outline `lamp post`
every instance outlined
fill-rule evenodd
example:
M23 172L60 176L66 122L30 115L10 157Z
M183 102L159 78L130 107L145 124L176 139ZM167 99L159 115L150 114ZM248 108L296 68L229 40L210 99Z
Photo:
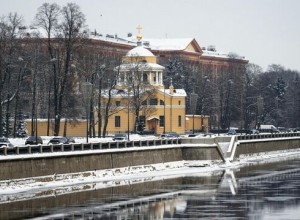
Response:
M165 85L164 86L164 122L163 127L164 125L163 132L165 135L166 131L166 127L165 129L166 126L166 122L165 124L166 120L166 99L165 98L166 94Z
M195 130L194 125L194 117L196 109L198 96L194 91L190 94L190 104L193 115L193 129L192 127L193 131L193 135Z
M129 132L130 128L130 90L128 85L127 92L127 131L128 141L130 141L130 130Z
M84 82L82 85L82 92L85 105L86 109L86 121L87 119L86 128L86 141L88 144L89 128L89 112L91 105L90 107L90 102L92 93L92 89L93 85L92 84L88 82Z

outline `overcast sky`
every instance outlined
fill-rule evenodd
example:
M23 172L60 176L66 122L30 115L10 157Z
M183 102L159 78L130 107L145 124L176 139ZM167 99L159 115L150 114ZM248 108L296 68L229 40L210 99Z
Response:
M10 12L16 12L23 16L26 24L31 24L38 7L45 2L55 2L62 6L69 2L74 2L78 4L86 17L86 23L91 30L97 29L98 32L106 34L117 34L120 36L126 36L129 32L136 34L136 28L139 23L142 27L142 35L146 38L195 38L201 47L209 45L215 45L218 50L224 52L235 52L265 69L271 64L279 64L287 68L300 71L300 0L75 0L71 1L65 0L48 1L34 0L0 0L1 5L0 10L0 15L6 15Z

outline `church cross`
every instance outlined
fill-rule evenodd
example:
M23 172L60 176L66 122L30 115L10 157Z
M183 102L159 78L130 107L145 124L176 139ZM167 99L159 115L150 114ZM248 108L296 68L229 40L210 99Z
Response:
M138 30L138 34L140 34L142 27L140 25L140 23L136 29Z

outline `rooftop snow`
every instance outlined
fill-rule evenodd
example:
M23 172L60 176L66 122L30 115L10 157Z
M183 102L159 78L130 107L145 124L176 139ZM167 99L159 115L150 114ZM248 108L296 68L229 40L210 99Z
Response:
M153 50L185 50L188 46L193 40L194 38L170 39L169 38L147 39L147 38L143 40L144 45L150 49ZM90 33L89 38L91 39L98 40L115 43L119 44L123 44L131 46L137 46L137 41L135 37L131 37L121 38L116 35L112 35L106 34L106 35ZM207 57L216 57L229 59L232 58L245 60L245 57L241 56L231 53L227 53L216 51L212 51L206 50L202 48L203 53L202 56ZM47 37L46 31L41 28L29 27L24 27L19 30L19 34L24 36L28 35L32 37ZM135 55L144 56L154 56L150 51L145 48L141 47L136 47L130 52L129 56L137 56ZM54 38L56 33L53 33L51 37Z
M170 89L164 89L166 90L162 89L159 89L160 92L163 93L165 92L167 95L176 97L186 97L187 95L184 89L174 89L174 91L173 95L170 94Z
M152 63L136 63L128 63L130 64L124 63L114 69L116 70L121 70L144 71L159 70L163 70L166 68L158 64Z
M165 38L167 39L144 39L144 42L149 42L149 47L153 50L185 50L188 46L193 40L193 38L172 39Z
M245 60L245 57L237 55L238 54L228 53L227 53L216 51L202 50L203 52L202 56L207 57L216 57L230 59L230 58L234 59L238 59Z
M153 53L151 52L147 49L142 46L138 46L134 48L127 53L126 56L131 57L154 57Z

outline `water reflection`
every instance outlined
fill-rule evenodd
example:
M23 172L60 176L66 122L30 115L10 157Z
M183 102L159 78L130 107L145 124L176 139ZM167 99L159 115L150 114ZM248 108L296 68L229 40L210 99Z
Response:
M74 189L76 193L63 193L57 189L57 194L49 194L35 199L25 198L21 200L13 200L9 201L2 198L2 204L0 204L0 219L21 219L25 218L40 219L165 219L169 218L176 219L299 219L300 213L300 175L299 160L295 159L273 163L257 163L234 170L229 169L206 176L201 176L196 173L192 175L153 181L149 180L126 185L107 188L97 188L97 183L88 184L88 187L78 186Z

